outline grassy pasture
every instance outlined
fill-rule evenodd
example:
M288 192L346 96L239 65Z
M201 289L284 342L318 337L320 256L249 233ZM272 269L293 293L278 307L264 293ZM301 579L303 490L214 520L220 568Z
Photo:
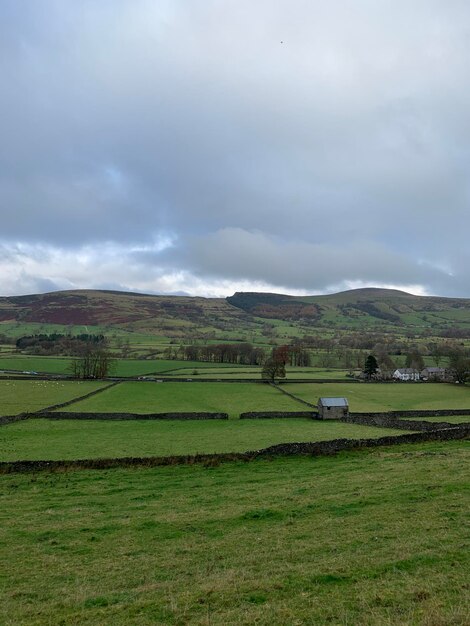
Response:
M90 381L83 382L61 381L21 380L0 380L0 415L13 415L24 412L33 412L52 405L68 401L76 397L84 395L105 385L105 383Z
M185 376L192 377L197 376L198 379L211 378L227 379L234 378L260 379L262 368L253 366L235 366L235 368L227 364L225 368L216 367L212 364L205 364L209 366L201 369L196 365L190 368L181 369L170 374L177 377ZM328 369L309 367L286 367L286 379L337 379L346 378L348 371L343 369ZM195 376L194 371L198 371Z
M468 443L458 441L397 447L318 458L295 458L225 464L211 469L197 466L7 475L0 476L0 561L8 565L1 572L0 623L10 626L18 624L157 625L202 625L359 624L363 626L465 626L470 612L468 589L469 554L468 548Z
M345 437L352 438L373 438L394 434L403 434L403 431L332 422L328 423L305 419L298 419L207 421L136 421L132 420L112 422L93 420L58 420L34 419L5 426L0 429L0 461L21 460L48 460L137 456L166 456L202 453L241 452L262 448L279 443L307 441L319 441Z
M127 382L106 391L102 394L70 406L66 410L70 411L99 412L111 412L116 411L142 413L173 411L220 411L229 413L230 417L237 417L243 411L285 411L308 410L306 406L285 395L268 385L252 383L204 383L195 381L190 383L150 383ZM288 384L283 388L299 397L315 404L320 396L346 396L349 400L352 411L375 411L425 409L466 408L470 407L470 387L464 386L440 384L379 384L341 383L325 383Z
M180 382L159 383L125 382L98 395L72 405L65 410L75 412L127 412L138 413L195 411L214 412L226 412L231 417L238 417L241 412L250 411L294 411L308 408L266 384L248 383L206 383L196 382L186 383Z
M302 399L315 404L319 397L342 396L347 397L352 411L374 411L470 408L470 386L434 383L413 384L393 383L386 384L376 383L351 383L331 384L327 383L317 384L313 383L297 384L293 383L285 386L286 390Z
M118 359L115 360L111 375L120 376L136 376L162 372L169 370L175 370L174 375L181 368L185 368L185 372L187 371L191 372L195 368L202 370L213 365L208 363L167 360L127 359ZM0 370L9 370L32 371L48 373L66 374L70 372L70 364L74 357L45 357L29 355L14 355L12 356L0 356ZM219 372L228 366L232 371L238 367L226 364L222 364L217 368Z
M433 416L429 417L409 418L401 418L403 419L412 420L416 420L416 419L428 422L445 422L453 424L458 424L463 423L470 422L470 415L458 416L450 415L452 416L441 416L437 417Z

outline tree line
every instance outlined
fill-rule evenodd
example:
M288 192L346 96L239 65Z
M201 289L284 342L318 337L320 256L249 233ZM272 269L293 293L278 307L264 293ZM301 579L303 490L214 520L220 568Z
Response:
M264 349L247 342L240 343L223 343L208 345L181 345L177 348L171 346L164 351L163 356L165 359L176 360L197 361L215 363L221 363L259 366L264 364L269 357L269 353ZM309 351L301 343L293 342L293 343L275 348L275 350L281 350L285 357L286 364L294 366L308 366L312 363Z

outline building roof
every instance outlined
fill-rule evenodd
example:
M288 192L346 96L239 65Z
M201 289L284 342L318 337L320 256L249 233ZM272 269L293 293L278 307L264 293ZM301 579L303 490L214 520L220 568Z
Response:
M346 398L342 397L324 397L319 399L319 402L323 405L321 406L340 407L348 407L348 402Z
M419 373L416 369L410 368L399 368L395 370L395 374L397 372L401 374L414 374Z
M426 371L430 373L443 373L447 370L445 368L439 367L427 367L422 371Z

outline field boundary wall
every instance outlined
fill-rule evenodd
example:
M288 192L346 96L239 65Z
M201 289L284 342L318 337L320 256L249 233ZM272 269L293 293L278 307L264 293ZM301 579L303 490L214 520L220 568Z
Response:
M411 444L432 441L441 441L467 439L470 435L470 424L445 429L391 436L387 436L376 439L339 439L318 442L282 443L262 449L243 453L232 453L210 454L161 457L131 457L119 458L46 461L45 460L0 462L0 474L5 474L22 472L53 471L61 471L75 469L106 469L128 467L154 467L161 466L202 464L206 466L215 466L222 462L239 461L251 461L256 459L292 456L330 456L342 451L347 451L403 444Z
M99 412L95 413L81 412L42 412L30 416L34 418L83 420L184 420L225 420L229 419L228 414L220 412L171 412L142 414L130 413L123 413Z
M303 418L318 419L318 413L315 411L263 411L259 412L245 412L240 414L240 420L251 419L274 419L281 418L279 419L290 418Z
M66 407L104 392L109 389L120 384L120 381L118 381L97 389L93 391L87 393L81 396L76 397L68 401L61 403L44 407L44 408L34 412L34 414L42 414L45 412L53 411L53 410Z

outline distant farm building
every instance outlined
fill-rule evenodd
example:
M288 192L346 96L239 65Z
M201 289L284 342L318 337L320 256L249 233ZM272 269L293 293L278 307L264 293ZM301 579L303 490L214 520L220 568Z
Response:
M319 398L317 406L320 419L339 419L349 415L349 407L347 399L343 397L325 398Z
M421 379L425 380L434 381L444 381L449 379L449 374L447 369L439 367L427 367L422 370L421 375Z
M394 371L393 376L394 379L404 381L416 381L420 380L420 372L415 369L411 368L399 368Z

